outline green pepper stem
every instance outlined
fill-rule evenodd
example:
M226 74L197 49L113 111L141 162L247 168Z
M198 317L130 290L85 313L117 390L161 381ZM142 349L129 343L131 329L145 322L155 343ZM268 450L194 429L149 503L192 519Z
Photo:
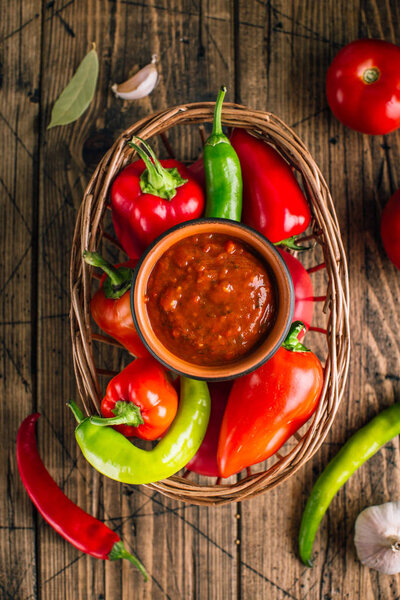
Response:
M105 418L94 416L90 417L90 421L93 425L102 426L123 425L127 425L137 427L142 424L145 424L139 407L131 402L118 401L112 411L115 417Z
M143 193L147 193L155 195L167 200L171 200L176 194L176 188L186 183L188 179L183 179L176 168L167 169L163 167L150 146L143 140L136 136L129 144L137 153L144 162L146 167L140 177L140 186ZM143 148L133 141L134 139L140 142Z
M222 106L226 92L227 91L226 86L221 86L220 90L219 90L215 106L214 117L213 124L212 135L223 135L221 119L222 111Z
M144 566L139 559L132 554L128 552L124 546L122 540L114 544L107 558L112 561L120 559L126 559L136 566L142 574L145 581L148 581L148 575L146 570Z
M285 239L278 242L273 243L274 246L288 248L298 252L302 251L306 251L311 249L314 247L312 246L302 246L297 244L296 242L297 236L292 236L290 237Z
M107 275L110 278L112 286L117 287L124 283L124 278L113 265L104 259L99 253L95 252L90 252L86 250L83 253L83 257L86 263L92 266L102 269Z
M294 321L291 326L288 334L285 340L282 345L282 347L289 351L296 352L310 352L310 350L306 347L298 340L298 336L300 332L306 329L304 324L300 321Z
M132 276L133 272L131 268L127 267L121 267L117 268L112 265L97 253L85 250L83 253L83 257L85 261L92 266L97 267L103 270L107 276L103 284L103 291L106 298L119 299L131 286Z
M73 414L78 424L82 422L84 420L84 416L82 411L79 408L75 402L71 400L67 405L72 411Z

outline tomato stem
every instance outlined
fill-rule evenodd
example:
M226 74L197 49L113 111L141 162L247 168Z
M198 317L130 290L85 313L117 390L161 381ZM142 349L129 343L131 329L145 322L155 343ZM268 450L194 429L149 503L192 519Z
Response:
M372 67L365 70L362 75L364 83L369 84L375 83L375 82L379 80L380 76L380 70L376 67Z

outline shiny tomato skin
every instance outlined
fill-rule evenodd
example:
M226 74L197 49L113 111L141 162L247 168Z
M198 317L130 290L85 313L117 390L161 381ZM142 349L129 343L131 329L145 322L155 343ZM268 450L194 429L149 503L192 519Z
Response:
M220 472L223 477L229 477L247 467L265 460L276 452L310 417L317 407L323 384L323 370L319 359L311 352L294 352L281 347L272 358L259 368L251 373L235 380L224 415L219 438L217 459Z
M326 91L328 103L335 117L348 127L362 133L376 135L386 134L400 127L400 47L382 40L362 39L352 42L340 50L329 67L326 80ZM371 83L367 83L363 76L367 69L377 69L378 79Z
M396 267L400 270L400 189L398 189L389 200L383 210L381 220L381 237L384 248L389 258Z

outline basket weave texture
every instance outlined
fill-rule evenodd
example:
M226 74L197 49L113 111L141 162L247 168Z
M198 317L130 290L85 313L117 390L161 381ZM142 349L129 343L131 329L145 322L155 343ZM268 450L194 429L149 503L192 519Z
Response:
M303 188L309 201L313 217L311 236L322 249L327 276L326 299L323 306L327 321L326 332L322 331L321 335L326 335L327 354L325 360L323 392L318 406L304 434L292 436L295 443L284 457L280 452L274 456L275 462L265 471L248 475L236 482L211 484L204 478L207 484L197 483L181 476L175 476L147 486L172 498L200 505L215 505L244 500L262 493L276 486L294 474L320 447L332 424L344 391L349 361L349 326L348 307L349 299L347 266L338 223L330 193L318 167L304 144L292 130L274 115L229 103L223 106L222 121L225 126L244 128L272 145L293 167L301 177ZM160 134L165 141L165 131L183 124L212 123L215 103L196 103L178 106L160 111L134 124L120 136L98 165L87 187L77 218L71 255L70 278L71 304L71 331L74 366L79 393L88 414L98 409L102 397L98 377L104 371L94 363L93 344L99 340L119 345L113 340L94 334L91 327L90 300L93 290L93 270L81 259L84 249L96 251L101 241L106 242L103 223L109 201L109 189L117 173L133 159L135 153L127 144L135 134L146 140Z

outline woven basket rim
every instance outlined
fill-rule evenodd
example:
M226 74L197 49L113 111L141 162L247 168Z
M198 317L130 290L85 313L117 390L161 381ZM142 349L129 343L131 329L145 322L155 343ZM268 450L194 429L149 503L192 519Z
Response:
M348 371L350 346L349 311L349 289L347 263L333 202L327 185L311 154L296 133L280 119L271 113L252 109L240 104L224 103L221 119L224 125L244 128L271 144L301 175L304 191L309 201L313 217L313 235L317 244L322 247L328 276L328 284L324 311L329 316L326 331L328 354L325 367L323 390L318 408L308 423L308 431L297 439L297 444L284 456L279 456L277 462L263 472L250 474L236 482L213 485L204 485L176 476L147 486L172 498L200 505L213 505L239 501L261 494L285 481L310 459L322 444L333 422L343 394ZM180 124L212 123L215 102L195 102L160 110L136 122L119 136L97 166L87 186L77 216L71 253L70 276L71 307L70 316L74 367L78 390L88 415L90 403L97 411L101 397L98 374L102 371L95 366L93 355L93 341L96 339L119 346L116 342L104 336L93 337L89 307L91 294L92 270L82 259L82 249L96 250L104 235L102 224L106 212L109 188L115 176L136 154L127 144L134 133L145 139L160 135L168 150L169 144L164 132Z

